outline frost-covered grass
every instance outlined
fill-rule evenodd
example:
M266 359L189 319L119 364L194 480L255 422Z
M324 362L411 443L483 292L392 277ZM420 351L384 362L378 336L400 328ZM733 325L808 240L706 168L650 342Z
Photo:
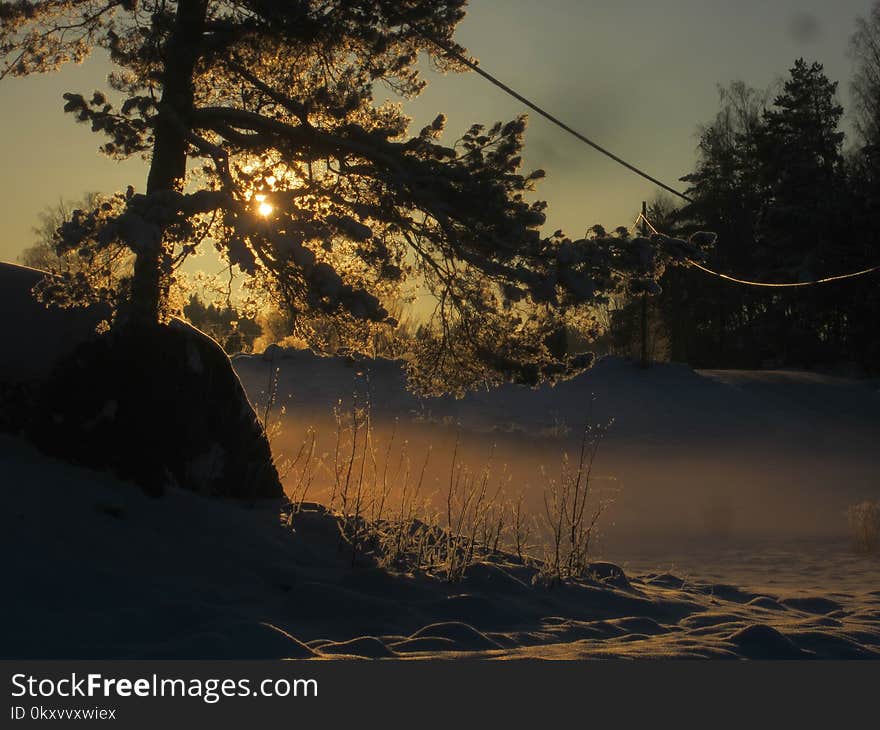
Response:
M602 549L613 553L631 543L682 537L736 541L750 537L848 537L846 507L865 498L876 499L880 423L876 417L877 390L873 383L800 372L730 371L694 371L682 365L659 364L647 371L620 359L604 358L590 371L570 381L534 390L512 386L470 394L463 398L419 399L407 390L401 363L384 360L348 361L297 350L271 360L256 356L235 358L235 366L253 401L264 403L271 370L278 368L277 403L287 407L283 419L275 408L272 423L283 422L284 434L273 442L280 462L296 455L308 427L318 428L317 458L332 452L333 408L340 400L349 412L354 395L371 404L373 425L385 444L396 423L398 444L406 439L415 464L431 444L433 448L423 487L425 494L436 495L445 489L456 431L461 434L459 460L479 470L493 446L496 471L505 463L516 477L511 499L524 489L523 513L537 517L544 512L541 464L558 476L560 452L577 453L581 424L615 421L602 444L593 476L598 492L614 494L614 506L602 521Z
M381 531L368 541L389 565L418 566L438 572L444 562L451 576L494 547L555 567L550 574L574 573L600 551L611 556L647 540L698 539L724 543L766 537L847 536L846 506L875 483L877 426L866 407L867 384L800 373L719 372L702 375L680 366L659 366L645 373L619 360L603 361L585 376L548 390L508 389L471 395L460 401L445 399L420 401L407 393L399 364L384 360L351 362L299 352L270 362L254 356L235 361L255 400L272 399L268 419L278 463L293 501L318 501L345 515L355 539ZM561 504L576 491L578 464L560 468L564 451L575 461L580 449L578 422L616 417L590 470L590 509ZM353 449L352 411L371 406L358 428L357 449ZM614 509L591 528L590 521L613 492ZM564 422L565 430L547 437L544 426ZM839 488L828 490L828 473L834 470ZM496 425L510 422L518 428L500 432ZM441 544L449 548L445 561L436 554ZM579 528L567 524L573 515L581 515ZM823 443L821 464L816 460L817 442ZM602 545L596 545L597 528L601 528ZM564 555L556 560L555 540Z
M285 474L292 522L305 505L314 509L313 498L338 519L341 543L350 551L352 563L364 558L376 561L381 567L440 576L450 583L462 581L471 566L504 553L537 568L541 582L551 583L580 578L588 573L599 522L607 503L595 495L593 467L605 428L586 428L574 458L562 451L558 477L544 470L544 511L536 513L527 511L523 494L506 465L496 463L492 452L477 469L462 460L459 435L447 454L446 479L429 492L425 476L432 458L438 458L430 446L418 455L395 424L386 435L375 429L369 407L357 407L344 411L337 407L332 452L318 454L316 429L310 428L294 457L285 459Z

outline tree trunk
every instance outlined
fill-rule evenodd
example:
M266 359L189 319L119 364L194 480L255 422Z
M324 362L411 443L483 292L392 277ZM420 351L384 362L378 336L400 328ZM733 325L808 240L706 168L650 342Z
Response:
M193 81L195 65L199 55L208 0L179 0L175 26L165 48L163 88L146 191L148 195L163 191L182 190L187 162L185 130L193 105L194 92ZM137 324L153 324L161 320L167 302L170 272L166 268L173 254L172 247L164 239L151 248L137 251L131 292L130 319Z

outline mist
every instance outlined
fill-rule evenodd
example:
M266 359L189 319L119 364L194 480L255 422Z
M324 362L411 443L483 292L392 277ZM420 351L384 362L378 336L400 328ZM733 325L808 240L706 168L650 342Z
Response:
M541 522L545 514L544 494L552 480L559 480L565 457L575 467L585 426L607 425L590 470L591 501L605 506L596 534L598 553L611 556L653 556L658 562L687 545L733 545L769 539L843 538L848 534L846 507L871 494L876 480L878 427L872 416L873 394L869 386L828 376L792 373L697 372L683 366L657 364L647 373L628 361L610 357L577 379L534 390L515 386L454 398L420 399L404 392L404 374L389 361L350 363L299 352L286 359L236 358L236 367L250 395L266 418L276 460L294 459L314 432L314 478L308 499L325 500L333 490L334 454L338 439L349 449L352 408L370 408L371 449L378 473L395 474L403 451L412 473L425 468L421 494L440 511L456 467L472 474L490 473L490 492L503 484L502 499L522 498L527 511ZM277 369L276 399L267 412L264 404ZM284 481L289 489L301 475L302 461Z

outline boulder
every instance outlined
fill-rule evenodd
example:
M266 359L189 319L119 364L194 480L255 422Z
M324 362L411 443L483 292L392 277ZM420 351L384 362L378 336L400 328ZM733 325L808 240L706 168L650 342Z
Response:
M283 497L283 492L264 431L226 354L213 339L179 321L169 325L125 326L83 342L58 361L53 372L42 385L27 432L39 448L54 456L93 468L105 468L140 485L148 494L159 495L168 483L209 496L249 499Z

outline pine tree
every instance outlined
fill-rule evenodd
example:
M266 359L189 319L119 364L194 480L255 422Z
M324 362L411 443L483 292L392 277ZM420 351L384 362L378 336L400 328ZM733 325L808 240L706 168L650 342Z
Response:
M436 308L417 353L417 373L428 386L459 386L511 378L533 381L568 368L545 344L568 311L592 302L601 293L608 264L586 255L561 259L563 237L541 238L545 204L528 200L543 171L520 172L525 118L467 129L452 145L443 144L444 116L412 135L400 105L375 101L380 86L408 100L425 87L416 62L424 55L440 70L463 71L431 39L463 52L452 36L464 13L465 0L292 0L18 0L0 5L2 76L25 76L83 60L94 48L104 49L117 68L104 92L65 94L65 110L107 138L101 150L115 159L145 154L151 164L143 193L133 186L73 215L58 231L58 250L90 252L122 243L135 253L133 276L117 320L151 324L167 320L175 269L204 240L213 242L227 262L255 280L293 312L304 331L311 315L332 316L345 324L355 347L370 340L376 328L394 326L386 303L401 298L405 281L417 276L436 299Z
M844 108L836 100L837 83L828 80L820 63L809 64L800 58L792 68L782 91L774 100L772 108L765 111L758 139L758 152L766 198L761 225L766 241L769 267L780 273L812 278L838 262L840 253L835 246L840 220L844 185L842 146L845 135L838 129Z

